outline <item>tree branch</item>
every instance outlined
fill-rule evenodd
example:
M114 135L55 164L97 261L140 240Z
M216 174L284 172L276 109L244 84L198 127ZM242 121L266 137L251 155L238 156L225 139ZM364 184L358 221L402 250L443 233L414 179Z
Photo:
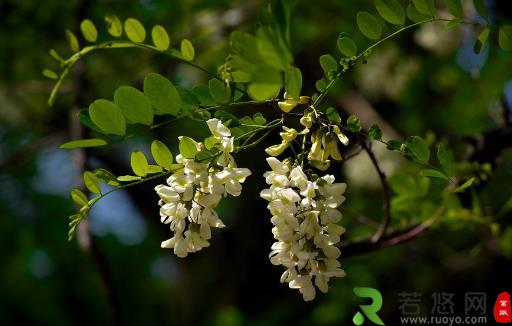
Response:
M360 142L363 149L368 155L377 172L382 186L384 198L383 209L383 218L382 222L380 226L372 237L372 242L375 243L379 242L383 236L385 234L390 222L390 195L389 186L387 182L386 176L379 165L376 157L369 146L365 140L360 139Z
M425 232L442 216L446 209L447 208L443 205L428 219L421 223L416 224L406 228L397 230L388 234L383 235L381 239L377 242L373 242L373 237L358 241L343 243L339 246L343 252L343 257L348 257L371 252L384 248L401 244L418 237Z

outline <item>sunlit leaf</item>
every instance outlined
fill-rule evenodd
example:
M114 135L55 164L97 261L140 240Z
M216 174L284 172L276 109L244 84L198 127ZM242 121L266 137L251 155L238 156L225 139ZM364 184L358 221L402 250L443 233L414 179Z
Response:
M59 78L59 75L53 71L48 69L44 69L42 73L45 77L56 80L57 79Z
M151 145L151 151L153 158L158 165L166 169L166 170L170 170L172 166L173 161L173 157L171 152L167 146L163 143L161 141L155 140L154 140Z
M84 184L89 191L93 193L100 193L101 189L98 181L96 177L93 173L89 171L85 171L83 175Z
M158 114L166 114L177 115L181 106L181 100L178 92L174 85L166 78L161 75L154 73L150 73L145 78L143 87L144 93L149 99L151 103L156 109Z
M149 100L141 91L129 86L121 86L115 91L114 98L115 104L121 109L127 123L132 124L138 123L146 125L153 125L153 109Z
M481 33L479 35L475 43L474 48L474 52L478 54L479 53L481 52L488 38L490 32L490 28L489 27L485 27Z
M74 33L69 30L66 30L65 32L66 38L71 50L74 52L78 52L79 50L79 44L78 40L74 34Z
M80 190L76 188L75 188L71 190L70 195L73 201L80 206L83 206L88 204L88 199L86 195Z
M262 67L253 73L251 78L252 82L250 84L248 88L248 92L251 97L255 100L264 100L273 98L277 97L282 87L282 79L281 74L278 70L268 67Z
M124 29L128 39L135 43L140 43L144 42L146 36L146 32L144 27L137 19L131 18L129 18L125 20L124 25Z
M82 140L78 140L70 141L60 145L59 148L64 149L70 149L81 148L94 147L103 146L108 144L105 140L101 139L80 139Z
M98 168L93 171L94 175L100 180L112 186L118 187L119 185L119 181L118 183L117 179L114 174L107 170L103 168Z
M121 110L117 105L111 102L106 100L101 99L93 102L89 107L89 114L91 119L97 127L98 126L105 134L125 135L126 130L125 119Z
M117 177L117 180L123 182L125 182L138 181L142 179L140 176L136 176L124 175L126 176L121 176Z
M157 49L164 51L168 49L170 45L170 40L168 34L165 29L161 26L159 25L155 25L152 29L151 34L153 42Z
M475 177L472 177L456 189L455 188L455 192L463 192L465 190L473 184L475 180Z
M190 137L182 136L180 137L179 138L179 149L180 153L184 158L193 159L195 156L197 152L196 142L192 139Z
M299 68L292 66L285 71L285 89L289 97L295 99L299 99L301 94L302 86L302 74Z
M113 36L116 37L120 37L122 34L122 24L120 20L117 16L113 15L106 15L104 20L107 24L108 33Z
M188 61L193 61L195 57L195 50L193 45L190 40L186 39L183 39L180 46L181 54L184 59Z
M136 150L132 152L130 161L131 167L133 171L137 176L144 177L147 175L148 171L149 168L147 159L143 152L139 151L140 150Z
M85 39L89 42L96 42L97 40L98 33L96 28L94 24L91 20L87 19L86 19L81 22L80 27L82 33Z

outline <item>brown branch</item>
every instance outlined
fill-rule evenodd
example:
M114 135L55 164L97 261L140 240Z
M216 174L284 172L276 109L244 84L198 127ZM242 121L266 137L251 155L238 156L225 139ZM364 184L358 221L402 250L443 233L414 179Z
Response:
M390 222L390 194L389 187L386 176L382 170L379 164L375 155L365 140L360 139L361 147L365 150L368 155L378 174L381 184L383 191L384 198L383 207L383 218L382 222L380 226L372 237L372 242L375 243L379 242L383 236L385 234Z
M441 206L430 218L421 223L419 223L404 229L399 229L384 235L378 242L373 242L372 237L362 240L340 244L340 247L343 253L343 257L348 257L368 253L384 248L401 244L418 237L427 231L442 215L446 211L446 206Z

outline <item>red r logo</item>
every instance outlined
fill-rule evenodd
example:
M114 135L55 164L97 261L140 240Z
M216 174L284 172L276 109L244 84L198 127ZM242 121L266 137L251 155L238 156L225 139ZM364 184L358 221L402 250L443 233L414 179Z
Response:
M499 323L508 323L512 322L511 307L511 303L510 294L507 292L503 292L498 295L496 302L494 306L494 317L496 322Z

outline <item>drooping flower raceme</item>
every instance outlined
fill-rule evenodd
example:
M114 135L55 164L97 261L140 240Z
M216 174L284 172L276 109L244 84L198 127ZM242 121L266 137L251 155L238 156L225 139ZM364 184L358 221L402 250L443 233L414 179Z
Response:
M212 138L216 142L214 155L204 160L197 160L198 155L193 158L184 158L181 154L176 156L176 162L184 167L167 178L167 184L155 186L159 199L161 222L169 225L174 234L170 239L162 242L162 248L173 248L175 254L179 257L186 257L189 253L198 251L209 246L209 240L211 236L211 227L221 228L225 225L214 210L222 198L228 195L236 196L240 195L242 188L241 184L251 173L249 169L243 168L238 168L232 154L234 147L230 130L217 119L209 119L207 124L212 134ZM206 150L203 143L197 142L195 144L198 154ZM208 153L213 152L211 148Z
M315 286L324 293L328 291L328 282L331 277L341 277L345 275L338 260L341 252L336 246L345 229L337 224L341 219L342 215L337 209L345 199L343 195L347 185L343 183L336 183L333 175L326 175L314 181L310 181L300 166L293 166L280 161L274 157L268 157L267 161L272 170L265 173L266 182L271 186L261 192L261 197L269 201L268 208L272 215L271 221L274 225L272 232L276 241L272 246L272 250L269 256L272 264L277 265L283 265L286 269L281 278L281 282L287 282L290 288L299 290L306 302L314 299L316 293Z

